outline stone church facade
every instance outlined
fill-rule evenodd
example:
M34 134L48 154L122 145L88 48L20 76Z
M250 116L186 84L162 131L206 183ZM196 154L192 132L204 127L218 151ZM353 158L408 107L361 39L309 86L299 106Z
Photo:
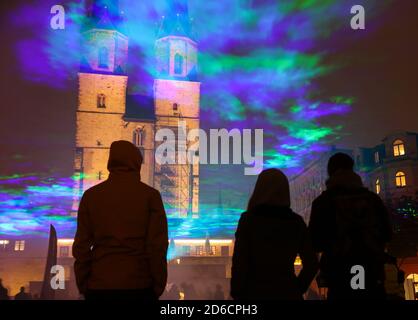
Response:
M89 19L93 21L83 34L83 57L78 75L79 91L78 107L76 113L76 145L74 165L75 173L75 196L72 214L75 215L79 200L83 192L90 187L108 178L107 162L110 145L114 140L125 140L133 142L139 149L144 159L141 171L141 180L161 192L168 215L176 217L197 217L199 209L199 175L198 154L194 155L193 160L185 164L165 164L155 162L155 151L161 142L156 142L155 137L156 132L161 129L171 129L175 134L177 140L180 128L179 123L184 123L186 131L199 128L200 84L197 80L197 44L190 34L190 23L187 11L171 13L163 19L155 44L156 64L156 76L154 80L152 96L136 95L127 95L128 77L127 73L128 37L121 32L106 10L101 10ZM183 146L177 143L176 152L176 159L179 151L188 147L189 141Z

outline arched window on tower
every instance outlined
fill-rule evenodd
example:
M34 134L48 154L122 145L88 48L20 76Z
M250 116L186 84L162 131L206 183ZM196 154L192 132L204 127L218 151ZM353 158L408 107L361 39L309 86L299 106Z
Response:
M97 97L97 108L106 108L106 98L104 94L98 94Z
M108 53L108 49L105 47L103 47L99 49L98 64L99 68L107 68L108 66L108 58L109 54Z
M133 137L133 142L135 146L139 147L144 146L145 142L145 132L144 128L140 127L134 130Z
M400 156L405 155L405 146L403 141L398 139L396 140L395 140L393 144L393 148L394 156L396 157Z
M183 72L183 56L179 55L181 54L176 53L174 57L174 74L181 75Z
M173 111L173 114L176 116L180 115L179 107L177 103L173 103L172 107Z
M404 172L399 171L399 172L396 173L395 184L396 182L396 187L401 188L406 186L406 176Z
M143 160L142 161L143 164L145 161L145 131L143 127L138 127L140 128L136 128L133 133L133 142L135 146L137 146L141 154Z

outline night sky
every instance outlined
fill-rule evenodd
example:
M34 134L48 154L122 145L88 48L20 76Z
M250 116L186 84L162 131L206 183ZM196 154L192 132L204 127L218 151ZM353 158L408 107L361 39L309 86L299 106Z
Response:
M288 49L295 49L299 52L319 54L324 53L321 64L337 66L332 72L325 72L314 77L315 96L323 100L337 96L353 98L350 111L331 114L318 120L321 126L339 128L337 134L331 134L318 143L346 146L372 146L379 143L384 136L396 130L418 131L418 2L414 0L385 1L385 7L373 6L371 12L367 11L369 1L341 1L345 4L340 7L339 28L332 31L329 36L316 37L308 44L300 42L293 46L287 42ZM0 1L1 55L0 65L1 103L0 132L1 139L0 176L35 172L55 174L59 176L70 176L72 172L75 129L75 113L77 105L77 68L64 71L55 80L56 72L45 60L45 69L50 81L45 81L45 75L37 75L33 70L25 71L26 65L23 60L39 60L37 41L50 32L49 23L49 10L54 1ZM238 21L247 11L230 11L241 15L223 18L219 26L213 25L207 28L222 29L215 35L205 32L208 19L218 19L202 11L205 4L190 0L189 11L199 32L203 36L201 48L207 48L212 58L234 54L244 58L251 50L245 45L256 43L261 51L264 45L267 49L280 45L283 34L276 30L270 38L252 42L251 37L237 40L240 30L254 35L246 29L234 28L234 37L228 34L228 25L223 31L221 23L229 19ZM209 108L204 97L202 103L202 126L208 128L220 122L225 128L240 127L273 129L276 123L270 123L264 127L256 108L246 110L245 97L237 93L245 108L238 117L216 119L216 111ZM129 54L130 92L144 92L151 88L151 76L137 66L146 53L132 41ZM355 31L350 29L350 5L361 4L366 7L366 30ZM202 177L211 181L208 185L218 187L223 180L222 176L217 176L217 169L203 170ZM202 75L202 96L213 96L217 93L214 78L207 77L207 87ZM154 36L158 8L143 22ZM275 1L253 1L253 5L263 8L274 5ZM32 39L34 46L25 46L25 53L23 58L20 43ZM242 169L233 168L236 179L232 178L231 183L242 178ZM222 33L230 37L228 44L217 42ZM297 150L304 150L308 155L310 146L304 145ZM242 192L247 195L250 185L244 185ZM314 148L318 153L310 154L310 159L320 153L321 148ZM282 129L278 128L272 135L281 135ZM313 11L317 16L324 15L327 10L319 12ZM211 70L213 61L202 70ZM33 15L27 13L27 7L33 8ZM259 95L260 90L253 90L252 95ZM149 37L144 43L152 43L153 39ZM133 8L124 8L128 12L134 12ZM295 137L285 138L294 143ZM253 181L253 177L247 177L248 181ZM218 196L212 194L214 202ZM210 46L216 41L216 48ZM63 1L64 6L71 1ZM227 108L230 100L225 100ZM296 11L299 15L303 17L303 13ZM252 1L244 1L247 5Z
M347 66L328 76L321 79L321 87L328 92L344 93L357 97L352 112L345 117L344 122L347 136L342 139L341 143L351 146L371 146L380 142L383 137L393 131L409 131L418 132L418 43L417 39L418 31L418 1L394 1L379 19L379 27L364 38L352 36L347 41L341 39L344 50L330 56L330 60L343 62Z

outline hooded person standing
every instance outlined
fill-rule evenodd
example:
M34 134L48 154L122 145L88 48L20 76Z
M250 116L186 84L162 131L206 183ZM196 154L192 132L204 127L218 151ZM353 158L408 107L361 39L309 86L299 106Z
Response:
M349 155L342 153L337 153L328 160L328 178L326 185L326 190L313 201L309 227L315 251L321 255L319 280L328 287L328 300L355 299L385 299L384 280L384 265L387 259L385 252L385 245L391 238L391 227L387 210L379 196L365 188L360 177L353 171L354 161Z
M250 199L247 211L242 214L238 224L232 263L231 292L231 297L236 300L254 299L259 300L302 300L305 293L316 275L318 264L305 223L302 218L290 209L290 196L288 178L278 169L267 169L260 174L257 180L254 191ZM295 273L294 263L298 254L304 266L297 277Z
M73 253L75 260L74 269L78 288L87 300L100 299L138 299L151 300L156 299L163 293L167 279L167 263L166 259L168 240L167 220L160 193L139 180L142 161L142 157L138 148L128 141L116 141L111 144L108 163L109 179L89 189L84 193L79 206L77 222L77 230L73 246Z

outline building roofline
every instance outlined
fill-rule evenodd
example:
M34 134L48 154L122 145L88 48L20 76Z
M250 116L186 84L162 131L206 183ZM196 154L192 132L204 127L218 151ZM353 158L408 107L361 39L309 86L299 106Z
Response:
M186 41L191 43L197 46L198 44L197 42L186 36L172 35L167 35L162 37L161 37L156 40L156 42L159 41L165 41L171 39L178 39Z
M390 137L395 136L400 134L403 135L412 135L418 137L418 133L416 132L401 130L397 130L392 132L391 132L388 134L381 140L383 143L389 139Z
M115 29L109 29L99 28L93 27L95 28L92 28L82 32L82 34L85 34L93 32L97 32L114 33L118 34L120 36L126 40L129 40L128 36L125 35L119 31Z

